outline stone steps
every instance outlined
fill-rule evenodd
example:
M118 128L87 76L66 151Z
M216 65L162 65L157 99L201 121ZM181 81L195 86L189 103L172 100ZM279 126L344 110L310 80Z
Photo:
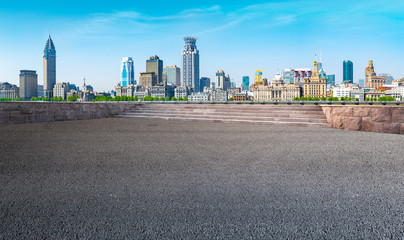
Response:
M130 110L116 117L135 118L141 118L160 119L173 120L196 121L218 122L229 123L269 124L273 125L294 126L329 127L332 127L327 122L324 114L320 106L294 106L284 105L280 106L274 105L260 105L238 104L141 104Z

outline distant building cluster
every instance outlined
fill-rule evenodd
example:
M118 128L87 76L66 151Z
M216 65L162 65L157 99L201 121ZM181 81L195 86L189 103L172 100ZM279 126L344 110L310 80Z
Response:
M354 98L360 101L386 96L392 97L398 101L402 101L404 94L404 79L396 80L389 74L384 73L376 74L372 59L364 70L364 78L355 83L353 75L353 62L349 60L342 61L342 84L336 84L335 74L327 74L321 61L314 61L312 68L287 68L273 77L272 82L263 76L263 72L259 70L255 71L254 78L250 81L250 76L243 76L240 85L236 85L233 79L223 70L216 70L215 79L211 79L207 77L200 77L199 51L196 45L197 37L183 37L185 44L181 54L182 58L182 69L176 65L163 66L163 61L159 56L155 55L146 60L146 70L140 73L137 81L135 75L134 60L130 57L123 57L121 62L120 75L120 80L110 93L103 93L95 92L92 86L86 85L85 78L81 88L68 82L57 82L56 75L56 48L50 35L44 47L43 64L43 85L38 85L38 76L35 70L21 70L19 77L19 87L6 82L0 83L0 98L10 99L21 98L28 100L34 97L56 98L62 100L74 99L78 101L90 101L98 96L119 96L136 97L140 99L150 96L154 98L175 99L181 98L196 102L211 101L294 101L303 97L312 99L337 98Z

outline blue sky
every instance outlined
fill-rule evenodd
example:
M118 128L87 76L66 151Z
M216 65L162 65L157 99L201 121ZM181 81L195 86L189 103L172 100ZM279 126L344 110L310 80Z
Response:
M214 79L216 70L223 69L238 84L244 74L253 78L255 70L260 69L270 81L277 72L290 67L298 68L311 67L316 54L321 54L324 68L328 74L335 74L338 83L342 78L342 61L349 58L354 64L354 79L363 78L368 60L373 59L376 73L391 73L395 79L404 77L404 0L308 1L219 1L111 1L23 1L9 1L0 7L0 80L18 84L19 69L37 69L39 85L43 82L42 60L43 50L50 28L57 52L57 81L81 84L83 78L98 91L111 90L119 80L120 61L122 57L129 56L134 59L136 80L145 69L145 62L151 55L157 55L164 61L164 65L177 65L181 67L181 52L184 44L182 36L195 36L199 38L197 45L200 52L200 61L201 75Z

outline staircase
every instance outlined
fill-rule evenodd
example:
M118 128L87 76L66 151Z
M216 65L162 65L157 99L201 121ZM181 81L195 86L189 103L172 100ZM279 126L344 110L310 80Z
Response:
M332 126L326 122L326 118L322 110L321 106L311 105L270 105L248 104L184 104L167 104L146 103L138 105L134 108L116 117L133 118L164 119L169 120L205 121L212 122L239 123L266 124L292 126L299 126L322 127L330 128Z

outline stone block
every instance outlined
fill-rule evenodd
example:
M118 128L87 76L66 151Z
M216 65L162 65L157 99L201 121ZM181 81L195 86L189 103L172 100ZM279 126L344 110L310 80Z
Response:
M402 107L398 108L392 108L392 122L400 123L404 123L404 108Z
M331 124L332 124L332 114L331 116L332 108L330 107L324 107L326 106L322 107L322 109L324 113L328 123Z
M30 114L28 115L27 116L27 122L30 123L36 123L43 122L42 119L42 118L41 114Z
M60 104L56 102L48 102L50 103L46 103L47 111L49 113L53 113L58 110L60 110Z
M370 117L364 117L362 118L361 129L362 131L373 132L379 132L381 131L381 127L382 123L378 122L372 122Z
M34 113L34 104L32 103L21 103L19 109L21 114L30 114Z
M402 124L401 125L401 134L403 134L404 136L404 123Z
M344 106L342 107L334 107L331 113L334 116L345 116L349 117L353 116L353 107Z
M372 109L372 121L375 122L390 122L392 121L391 110L390 108L386 107L377 107Z
M82 109L83 112L95 112L96 108L96 107L95 103L81 103L83 104Z
M370 117L371 115L371 113L372 109L370 108L358 107L354 107L353 114L354 117Z
M56 110L55 113L54 117L55 121L59 121L74 120L76 116L75 111L73 110Z
M20 103L16 102L8 102L6 103L2 103L2 111L19 111L20 105L19 107Z
M401 124L399 123L382 123L382 132L385 133L400 134L401 126Z
M48 111L48 103L44 103L38 102L34 104L34 111L36 114L40 114L45 113Z
M331 123L334 128L340 129L344 129L344 120L343 120L344 118L340 116L333 116L331 121L332 121Z
M352 130L357 131L359 131L361 128L362 118L360 117L347 117L345 118L344 119L344 124L343 122L344 129Z
M21 112L19 111L11 111L10 114L10 122L13 123L27 123L27 115L19 113Z

